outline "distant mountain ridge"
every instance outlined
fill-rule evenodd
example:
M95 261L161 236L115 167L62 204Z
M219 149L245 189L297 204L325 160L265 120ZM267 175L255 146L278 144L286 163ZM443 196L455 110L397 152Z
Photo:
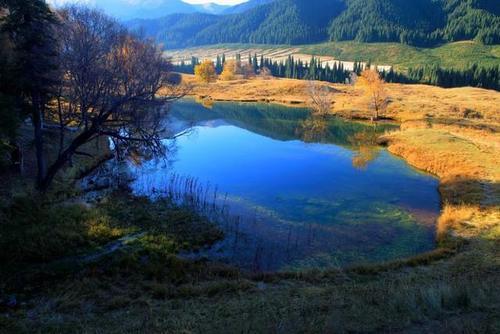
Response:
M215 3L205 3L203 4L193 4L192 6L196 8L199 12L203 13L216 14L223 14L228 10L229 10L235 6L226 5L222 5Z
M248 1L237 5L231 6L220 13L221 14L233 14L242 13L255 7L271 3L272 2L276 0L250 0Z
M195 4L191 4L178 0L144 0L140 1L120 0L102 0L96 2L96 7L100 8L109 15L110 15L120 20L143 19L153 19L169 15L183 13L196 13L219 14L232 7L228 5L220 5L215 3Z
M354 40L362 42L399 42L419 46L428 46L450 41L475 39L487 44L500 44L500 0L298 0L252 0L246 3L229 8L221 12L223 15L215 16L207 14L191 14L167 16L153 20L132 21L127 24L131 29L143 29L150 36L165 44L168 49L192 46L225 43L300 44L307 44L328 41Z
M96 7L100 8L109 15L123 21L138 19L156 19L161 17L165 17L169 15L181 14L200 13L217 15L222 14L231 14L240 13L258 6L270 3L275 0L251 0L234 6L228 5L222 5L211 2L200 4L190 4L180 0L137 0L133 1L127 0L102 0L96 2Z

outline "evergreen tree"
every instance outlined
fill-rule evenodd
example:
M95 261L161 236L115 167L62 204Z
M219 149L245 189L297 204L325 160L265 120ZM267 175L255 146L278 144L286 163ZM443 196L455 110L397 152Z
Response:
M223 62L222 64L221 59L219 55L217 55L216 60L216 66L215 64L216 73L219 74L222 72L223 66Z
M40 185L46 173L46 163L44 158L43 123L44 112L51 95L53 85L56 81L57 59L57 42L53 38L57 20L44 0L5 0L5 5L9 12L2 25L2 30L9 38L12 43L14 55L13 74L16 79L9 84L13 85L21 105L23 109L29 112L33 124L36 154L38 170L37 175L38 185Z

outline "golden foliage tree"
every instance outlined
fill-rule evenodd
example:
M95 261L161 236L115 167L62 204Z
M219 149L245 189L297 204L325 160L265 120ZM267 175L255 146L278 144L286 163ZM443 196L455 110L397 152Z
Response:
M213 82L217 80L217 76L215 67L213 62L212 61L207 59L208 60L204 60L201 64L195 66L194 73L195 73L195 77L200 81L204 83L208 83Z
M359 87L363 90L370 107L373 112L372 120L374 119L378 119L380 114L384 112L386 108L388 103L388 99L385 87L385 83L378 72L378 71L369 69L365 69L357 80L355 85Z
M224 63L223 70L220 76L220 79L226 81L230 81L235 79L237 74L240 72L240 63L237 61L233 59L229 60L228 60Z

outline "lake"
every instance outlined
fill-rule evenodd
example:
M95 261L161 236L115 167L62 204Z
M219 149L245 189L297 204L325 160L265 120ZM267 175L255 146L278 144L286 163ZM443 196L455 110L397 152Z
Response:
M174 140L166 140L165 144L176 148L168 155L169 160L152 160L132 168L136 179L131 185L135 193L149 195L182 183L184 187L190 179L196 189L207 197L213 196L215 202L226 209L220 223L226 238L209 248L183 256L194 258L205 258L234 265L246 270L259 271L278 271L338 267L398 259L431 250L435 247L435 222L440 210L437 178L412 168L404 161L374 143L378 135L398 127L389 124L375 125L346 121L335 117L313 116L308 109L262 104L219 102L208 108L189 99L174 103L165 124L177 132L189 130L188 134ZM174 178L186 180L171 183Z

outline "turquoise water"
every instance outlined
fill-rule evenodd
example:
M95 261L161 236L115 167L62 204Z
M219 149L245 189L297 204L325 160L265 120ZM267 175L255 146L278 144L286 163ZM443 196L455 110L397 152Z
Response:
M170 154L171 161L158 160L148 162L136 168L136 178L133 187L136 192L145 194L168 186L168 179L174 174L195 178L200 183L217 190L232 216L240 217L222 224L227 238L212 247L188 256L201 257L236 265L244 269L260 271L291 270L349 265L388 260L411 256L434 248L434 222L440 210L437 179L412 168L402 160L373 144L377 134L395 127L391 125L375 126L345 121L337 118L313 117L306 109L260 104L217 103L210 110L188 99L174 104L167 123L178 131L191 129L189 134L175 140L175 153Z

